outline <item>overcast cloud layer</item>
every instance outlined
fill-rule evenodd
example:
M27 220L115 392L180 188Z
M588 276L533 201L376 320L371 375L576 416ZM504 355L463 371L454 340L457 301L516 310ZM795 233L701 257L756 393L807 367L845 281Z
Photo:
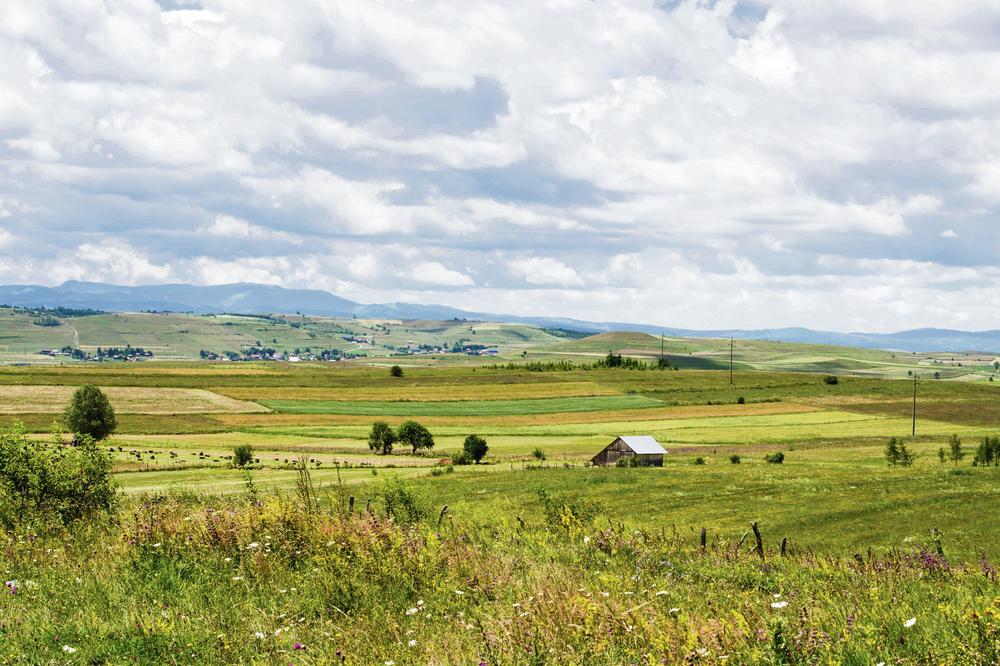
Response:
M520 0L329 0L289 3L258 0L0 0L0 282L56 284L71 278L124 284L257 282L326 289L353 300L441 303L470 309L706 328L802 325L824 329L881 331L921 326L1000 329L1000 245L995 223L1000 204L1000 1L778 0L771 2Z

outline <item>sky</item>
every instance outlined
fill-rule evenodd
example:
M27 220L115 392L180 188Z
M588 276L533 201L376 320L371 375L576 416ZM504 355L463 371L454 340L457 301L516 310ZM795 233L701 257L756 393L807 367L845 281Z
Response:
M1000 0L786 0L743 2L731 0L300 0L0 0L0 283L55 285L71 279L125 284L252 282L328 290L355 301L437 303L471 310L705 328L803 326L838 331L892 331L924 326L975 329L1000 328L1000 233Z

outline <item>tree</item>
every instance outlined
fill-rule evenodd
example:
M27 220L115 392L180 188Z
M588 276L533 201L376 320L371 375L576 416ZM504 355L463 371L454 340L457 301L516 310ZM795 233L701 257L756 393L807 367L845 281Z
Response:
M955 466L965 457L965 453L963 450L961 441L957 434L953 434L949 439L949 451L948 458L954 462Z
M236 446L233 453L233 466L239 468L243 468L252 463L254 459L253 447L248 444Z
M64 423L68 430L76 434L86 435L97 441L105 439L115 431L117 424L114 410L104 393L97 386L83 385L75 392L64 414Z
M414 456L418 449L430 449L434 447L433 435L422 425L414 421L405 421L397 430L397 439L400 443L404 443L411 446Z
M898 451L899 453L899 464L905 467L912 465L914 457L906 446L904 442L900 442Z
M974 464L984 466L988 466L995 463L995 459L996 451L994 447L994 442L988 437L984 437L976 451L974 459Z
M945 450L942 446L938 451L938 455L939 463L943 465L946 459L946 454Z
M884 452L885 457L891 466L896 466L900 460L900 449L896 437L891 437L886 445Z
M398 365L393 365L390 369L390 375L393 377L402 377L404 374L403 369Z
M385 421L377 421L373 424L368 441L370 450L374 451L383 455L387 455L392 453L394 443L397 441L397 437L390 426Z
M477 465L487 453L489 448L485 439L476 435L470 435L464 440L463 447L464 451L469 455Z

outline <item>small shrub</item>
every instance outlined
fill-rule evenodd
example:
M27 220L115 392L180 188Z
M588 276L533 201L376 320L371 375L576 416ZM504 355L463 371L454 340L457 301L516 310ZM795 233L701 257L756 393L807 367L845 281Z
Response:
M552 495L544 489L539 489L538 495L547 523L550 527L569 531L576 527L588 526L598 514L598 505L589 501L564 495Z
M532 452L532 456L537 460L543 461L546 460L546 455L544 451L540 447L536 447Z
M741 464L741 457L736 454L732 454L729 459L731 464L737 465L736 464Z
M413 490L397 477L391 476L384 479L376 489L375 497L381 502L385 517L391 519L398 524L412 524L418 522L429 514L429 506L424 497Z
M441 476L445 474L444 468L440 467L435 467L431 469L430 474L431 476L436 477Z
M832 375L828 375L824 377L823 382L828 385L835 385L839 384L839 377Z
M403 369L398 365L393 365L390 369L390 375L393 377L400 377L404 376Z
M489 448L485 439L476 435L469 435L464 441L463 446L464 451L477 465L487 453Z
M639 456L623 456L616 461L616 467L625 468L633 468L642 466L642 462Z
M767 463L772 464L783 464L785 456L783 452L779 451L774 453L765 455L764 459Z
M744 396L739 396L736 401L738 405L739 404L745 404L746 401Z
M454 451L451 455L451 465L469 465L473 463L473 460L469 453L463 449L463 450Z
M705 465L705 461L703 457L696 457L694 461L695 466L696 465Z
M254 459L254 452L252 447L248 444L236 446L232 458L233 466L237 468L243 468L252 463Z

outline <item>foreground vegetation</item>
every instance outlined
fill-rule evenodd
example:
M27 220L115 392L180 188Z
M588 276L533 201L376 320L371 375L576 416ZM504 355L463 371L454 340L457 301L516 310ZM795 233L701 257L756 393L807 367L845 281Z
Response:
M1000 592L993 563L985 559L953 563L932 536L906 549L880 553L813 553L791 545L782 557L776 540L767 539L761 556L752 535L744 541L709 538L703 549L696 534L668 528L634 530L575 495L542 494L537 510L517 516L497 510L476 520L456 518L397 481L367 485L350 512L347 496L333 492L318 501L305 484L296 495L230 497L148 496L129 500L116 517L45 535L13 533L3 548L7 593L0 595L1 655L8 663L484 664L759 663L911 663L994 664L1000 657Z

